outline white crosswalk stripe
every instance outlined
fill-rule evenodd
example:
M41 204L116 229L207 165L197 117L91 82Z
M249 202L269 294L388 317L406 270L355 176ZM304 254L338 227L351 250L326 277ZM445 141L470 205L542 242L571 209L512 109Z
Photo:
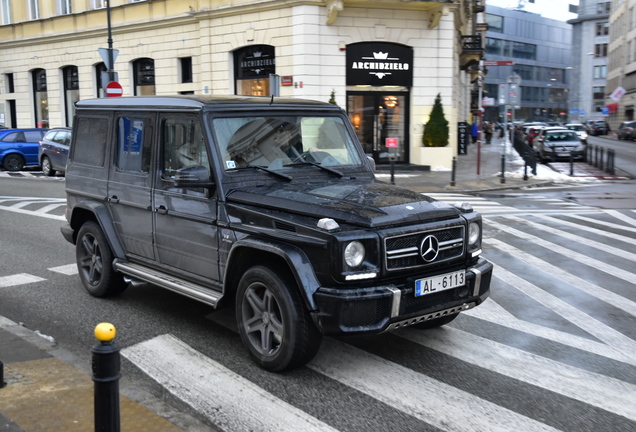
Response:
M0 196L0 210L29 215L64 221L65 217L60 214L54 214L50 212L56 211L61 212L66 205L66 198L52 198L28 197Z

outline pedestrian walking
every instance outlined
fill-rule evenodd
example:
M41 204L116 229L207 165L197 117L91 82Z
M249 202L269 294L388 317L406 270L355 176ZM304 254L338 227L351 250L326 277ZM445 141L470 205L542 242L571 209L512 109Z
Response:
M471 132L472 142L474 145L477 141L479 133L478 126L476 122L473 122L471 128Z
M484 127L484 130L486 138L486 144L491 144L491 142L493 134L493 127L492 122L487 122Z

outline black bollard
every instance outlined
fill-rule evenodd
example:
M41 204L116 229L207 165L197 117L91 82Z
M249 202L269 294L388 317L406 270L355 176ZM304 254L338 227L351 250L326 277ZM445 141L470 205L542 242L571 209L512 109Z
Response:
M600 148L600 152L599 163L598 168L603 169L604 169L604 150L606 150L602 147Z
M451 179L450 186L455 186L456 182L455 183L456 175L456 166L457 164L456 157L453 157L452 162L452 166Z
M505 179L505 154L502 154L501 157L501 177L500 182L501 184L505 184L506 180Z
M569 157L570 169L570 174L568 175L573 176L574 174L574 165L573 156L571 152L570 153Z
M95 329L95 336L101 342L92 348L92 366L94 386L94 420L96 432L120 432L119 384L121 359L119 346L111 340L116 336L115 326L108 323L100 323Z
M0 389L5 387L6 385L6 383L4 381L4 373L3 364L1 360L0 363Z

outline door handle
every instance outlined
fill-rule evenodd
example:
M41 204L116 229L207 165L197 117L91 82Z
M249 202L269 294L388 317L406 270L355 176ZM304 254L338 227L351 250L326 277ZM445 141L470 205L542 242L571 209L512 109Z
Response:
M160 214L165 215L168 213L168 209L163 205L158 206L160 207L155 208L155 211Z
M119 198L115 195L114 195L109 198L109 201L114 204L118 204L119 202Z

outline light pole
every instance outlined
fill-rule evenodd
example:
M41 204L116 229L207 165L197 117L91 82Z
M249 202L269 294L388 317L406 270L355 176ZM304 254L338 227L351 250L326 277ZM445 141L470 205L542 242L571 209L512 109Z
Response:
M108 34L107 44L108 42L108 57L109 61L107 73L108 73L109 82L115 81L114 64L113 44L111 22L111 16L110 1L107 1L106 4L107 20Z

